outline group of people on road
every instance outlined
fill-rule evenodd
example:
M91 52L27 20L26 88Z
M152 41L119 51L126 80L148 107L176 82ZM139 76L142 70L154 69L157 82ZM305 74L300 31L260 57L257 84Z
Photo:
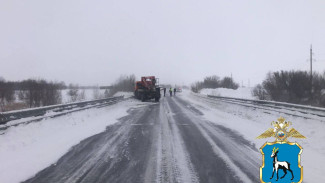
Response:
M174 96L176 95L176 88L172 89L171 87L169 90L170 96L172 96L173 94L174 91ZM164 98L166 94L166 88L162 89L164 90Z

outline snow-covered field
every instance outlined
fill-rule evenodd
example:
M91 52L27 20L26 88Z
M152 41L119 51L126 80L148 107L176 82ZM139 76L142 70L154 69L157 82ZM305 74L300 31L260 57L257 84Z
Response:
M301 157L302 161L301 163L304 168L304 182L325 182L325 176L324 178L325 168L325 123L320 119L325 120L324 118L319 117L320 120L316 120L306 119L300 117L288 116L284 114L274 112L258 110L237 105L223 103L209 104L194 95L189 90L185 90L181 96L184 99L189 101L203 113L205 118L210 121L230 128L235 130L257 146L258 150L266 141L273 142L275 138L263 139L257 139L255 138L269 128L273 128L270 123L277 120L281 116L292 122L292 127L299 131L302 134L308 138L306 139L299 139L289 138L288 141L298 142L304 149ZM260 153L258 157L262 163L262 156Z
M251 91L252 91L253 88L249 87L241 87L235 90L233 89L223 88L217 88L215 89L205 88L201 90L200 89L200 94L207 95L212 95L226 97L240 98L247 99L255 99L257 98L253 96Z
M84 98L82 99L77 100L80 101L93 100L95 99L95 95L97 94L95 94L98 90L98 92L100 96L104 96L105 90L103 89L97 89L99 90L91 89L79 89L78 91L79 97L81 93L84 93ZM71 98L68 94L69 90L67 89L65 90L61 90L62 102L63 103L69 103L71 102Z
M98 90L92 89L80 89L79 88L78 93L77 101L82 101L93 100L97 99L95 97L97 94L98 91L98 95L102 98L105 96L105 89L96 89ZM68 103L72 102L71 99L72 98L68 95L69 89L64 89L66 90L61 90L62 103ZM126 97L133 96L133 93L131 92L118 92L113 96L119 96L123 95ZM19 91L16 91L15 96L15 102L23 102L18 98ZM81 99L80 97L81 93L85 94L84 95Z
M43 121L26 125L20 125L16 127L10 127L5 134L0 136L0 183L16 183L27 179L33 176L39 171L47 167L58 160L63 155L73 146L77 144L82 140L88 137L101 132L105 130L107 126L116 123L118 118L126 115L129 108L135 105L134 101L125 101L114 105L98 109L99 108L90 109L83 111L73 113L63 116L55 118L43 120Z
M105 89L96 90L94 89L83 89L85 90L80 89L78 92L80 96L80 93L84 92L84 99L82 99L82 101L93 100L97 99L96 98L96 93L97 91L100 97L100 98L104 98L105 94ZM71 101L71 99L67 92L70 90L61 90L62 98L62 103L70 103ZM118 92L112 96L122 96L122 95L126 98L133 96L133 92Z

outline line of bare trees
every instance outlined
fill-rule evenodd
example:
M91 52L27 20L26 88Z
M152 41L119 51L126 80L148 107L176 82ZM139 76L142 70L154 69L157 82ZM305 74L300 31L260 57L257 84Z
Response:
M6 106L15 102L16 98L16 92L20 101L22 101L29 107L36 107L57 104L61 103L61 94L60 89L65 87L64 83L46 81L42 79L32 79L16 82L6 81L2 78L0 81L0 103L1 111L4 111Z
M0 80L0 111L3 111L6 104L10 103L15 100L14 92L14 88L12 83L8 82L5 81L4 78L1 77Z
M128 76L124 75L119 77L115 83L115 84L112 85L111 89L106 93L105 91L105 96L107 93L107 97L108 97L112 96L119 91L132 92L134 91L134 87L135 85L136 79L134 74Z
M120 91L124 91L129 92L134 90L135 80L135 75L131 75L127 76L121 76L117 80L113 86L106 86L102 87L96 86L80 86L76 84L69 84L68 86L63 82L55 82L47 81L43 79L31 79L20 81L15 82L11 81L7 81L0 76L0 112L14 110L32 107L37 107L50 105L61 104L62 102L62 90L67 90L66 94L68 98L64 97L64 102L73 102L82 101L89 97L88 94L86 97L86 90L92 89L92 98L89 99L98 99L107 98L113 96L116 92ZM101 89L106 91L101 93Z
M260 84L256 86L253 90L253 95L257 96L259 99L266 100L272 100L300 104L304 104L318 106L325 106L325 73L322 75L318 73L314 72L311 81L310 73L305 71L278 71L268 73L265 80Z
M234 80L230 77L225 77L222 79L219 77L215 75L211 76L209 76L205 77L203 81L198 81L191 85L191 90L194 92L198 93L201 89L206 88L213 88L211 89L218 88L224 88L237 89L239 86L239 84L233 81Z
M20 100L25 101L29 106L30 107L35 107L51 105L57 104L61 103L62 98L60 90L62 86L61 85L60 83L53 82L49 82L42 79L35 80L33 79L28 79L30 80L25 80L17 84L17 88L19 92L18 96Z

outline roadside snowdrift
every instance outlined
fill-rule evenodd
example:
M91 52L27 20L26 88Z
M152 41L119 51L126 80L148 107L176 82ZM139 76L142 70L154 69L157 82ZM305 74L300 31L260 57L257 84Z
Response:
M205 118L210 121L230 128L236 131L252 143L258 149L267 141L269 142L274 141L274 138L264 139L257 139L255 138L269 128L272 128L270 122L275 121L282 116L293 123L292 127L298 130L302 134L308 138L306 139L298 139L290 138L289 141L297 141L304 149L301 157L302 159L301 165L303 166L303 170L304 182L325 182L325 177L323 176L325 167L325 132L324 134L325 128L324 117L319 117L319 120L307 119L306 118L287 115L283 109L283 113L255 109L237 105L224 103L222 102L209 103L205 101L200 97L188 90L184 90L184 92L179 96L185 100L189 101L203 113ZM262 162L262 155L258 152L256 158Z
M15 127L10 127L5 134L0 135L0 160L1 164L0 169L0 182L7 183L15 183L20 182L32 177L38 172L54 163L72 147L77 144L82 140L86 138L104 131L108 125L116 123L118 118L127 115L127 110L134 105L135 101L125 101L114 105L103 108L94 108L83 111L73 113L59 117L45 120L39 122L22 125Z
M253 88L248 87L246 88L239 88L235 90L234 89L222 88L211 89L209 88L205 88L200 91L200 94L207 95L211 95L227 97L239 98L248 99L256 99L252 94L252 92L251 92Z

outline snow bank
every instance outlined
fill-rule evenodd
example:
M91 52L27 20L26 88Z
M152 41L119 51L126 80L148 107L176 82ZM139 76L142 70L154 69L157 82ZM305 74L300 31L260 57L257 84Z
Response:
M310 119L306 119L302 117L290 116L286 115L284 109L283 113L261 110L237 105L218 102L214 104L209 103L196 96L188 90L179 95L179 96L189 101L203 113L205 118L210 121L230 128L242 135L259 149L266 141L270 142L274 141L274 138L256 140L256 137L272 126L270 124L271 121L275 121L281 116L285 118L293 123L292 127L298 130L302 134L308 138L306 139L298 139L290 138L289 141L297 141L304 149L301 157L304 174L304 182L325 182L325 177L323 176L325 167L325 125L324 118L319 117L319 120ZM256 157L258 159L262 162L262 156L259 152Z
M0 182L9 183L15 183L23 181L35 175L36 173L54 163L62 156L69 151L71 147L77 144L82 140L88 137L104 131L107 126L117 122L120 117L127 115L127 110L135 103L131 101L125 101L114 105L99 109L95 108L73 113L63 116L25 125L20 125L16 127L10 127L4 135L0 135L0 160L1 164L0 169Z
M220 88L213 89L207 88L202 89L200 92L200 94L209 95L221 96L226 97L240 98L247 99L255 99L257 98L253 96L251 91L252 91L253 88L249 87L245 88L239 88L235 90L234 89Z

